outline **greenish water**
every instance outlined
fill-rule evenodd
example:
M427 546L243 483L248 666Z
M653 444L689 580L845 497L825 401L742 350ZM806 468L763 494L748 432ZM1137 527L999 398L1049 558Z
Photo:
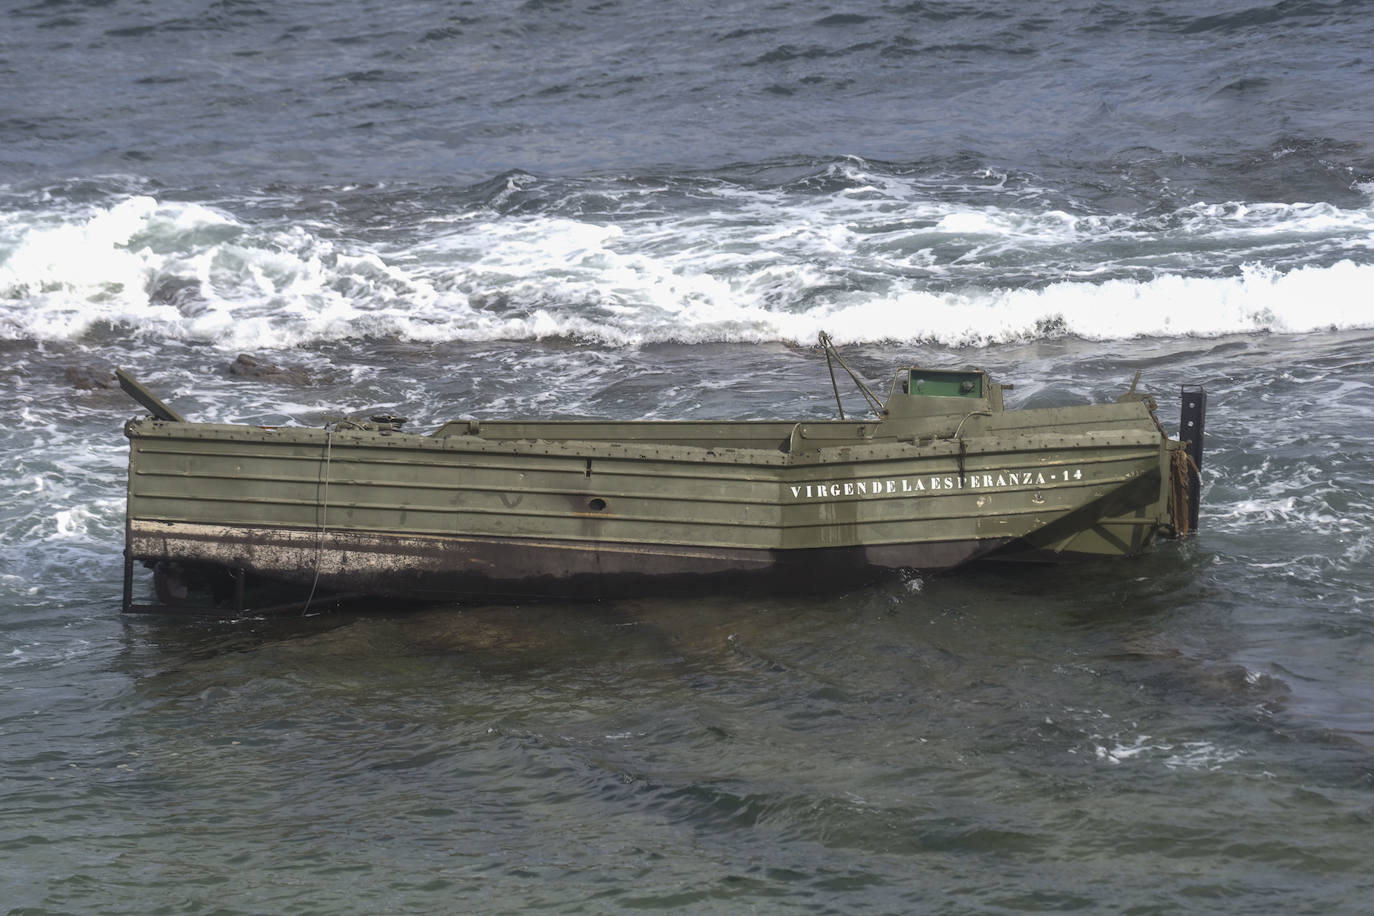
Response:
M1374 890L1367 854L1374 819L1374 65L1370 5L1336 0L1192 4L852 1L844 5L541 0L502 3L41 0L8 6L0 36L0 860L0 914L747 913L1368 913ZM1172 432L1180 384L1203 383L1210 395L1201 533L1132 561L1059 569L982 570L823 595L405 611L383 606L296 620L222 622L120 616L126 449L120 426L139 408L102 384L122 365L194 420L321 426L330 415L402 414L420 431L454 418L807 419L835 416L823 357L809 347L823 329L880 394L898 366L986 367L1022 406L1112 401L1138 371ZM231 375L240 352L282 373Z
M1231 911L1239 899L1276 911L1349 911L1371 889L1359 840L1371 826L1370 746L1304 698L1300 675L1266 654L1267 612L1233 596L1227 561L1202 539L1133 561L1062 571L976 572L808 600L667 600L587 606L455 609L232 623L70 614L63 629L80 654L64 663L11 666L5 697L6 797L0 824L8 912L600 912L609 910L963 912L1107 909L1134 912ZM1338 648L1327 656L1367 678L1368 637L1324 633Z

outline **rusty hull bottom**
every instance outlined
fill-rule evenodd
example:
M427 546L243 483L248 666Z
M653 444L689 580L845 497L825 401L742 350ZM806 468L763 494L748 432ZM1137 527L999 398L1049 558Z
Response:
M730 588L764 588L774 591L848 587L870 581L891 570L937 571L963 565L1005 545L1008 539L929 542L894 545L776 550L486 537L424 537L347 532L132 521L128 531L128 559L181 564L185 567L243 571L248 577L326 593L345 593L422 602L603 598L704 592Z

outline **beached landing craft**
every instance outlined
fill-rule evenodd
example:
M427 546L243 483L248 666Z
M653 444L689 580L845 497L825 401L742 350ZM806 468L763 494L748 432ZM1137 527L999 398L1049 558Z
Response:
M1181 441L1171 440L1156 418L1154 400L1131 389L1113 404L1005 411L1002 390L984 371L903 367L882 402L854 376L877 418L822 421L452 421L427 436L403 432L397 417L339 421L318 430L188 422L121 370L120 382L152 415L130 420L124 610L195 609L216 614L308 609L345 595L428 601L598 597L749 586L804 588L860 582L886 571L939 571L975 561L1049 561L1134 555L1160 536L1183 536L1196 527L1205 401L1201 389L1184 390ZM159 605L136 605L132 599L135 562L154 567ZM282 603L251 596L272 585ZM822 334L827 361L844 362Z

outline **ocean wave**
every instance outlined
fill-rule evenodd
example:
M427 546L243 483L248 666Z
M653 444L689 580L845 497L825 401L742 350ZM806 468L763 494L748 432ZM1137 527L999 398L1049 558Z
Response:
M982 345L1064 335L1102 340L1374 327L1371 287L1374 211L1321 204L1199 203L1150 218L932 199L897 176L876 174L850 163L841 186L819 193L792 188L750 189L704 182L680 211L642 207L642 188L631 210L580 217L545 212L501 213L484 204L456 213L427 215L422 231L384 233L316 220L252 222L206 205L132 195L103 207L12 211L0 218L0 339L79 340L107 328L144 338L203 342L227 349L270 349L361 337L426 341L578 338L619 347L664 342L808 342L826 328L842 343L925 341L953 346Z

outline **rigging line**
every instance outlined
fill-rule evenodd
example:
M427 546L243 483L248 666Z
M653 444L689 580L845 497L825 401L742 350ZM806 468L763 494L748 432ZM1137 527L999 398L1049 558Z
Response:
M326 429L326 444L324 460L321 466L320 475L317 479L317 488L321 488L322 477L322 491L319 509L317 513L318 525L314 576L310 590L301 612L302 616L308 613L319 582L322 551L327 524L328 493L330 465L332 457L332 429Z
M833 341L828 333L822 331L819 335L819 342L826 352L829 367L831 355L849 375L871 406L875 413L881 417L884 413L883 404L869 388L847 364L834 348ZM835 386L833 367L831 367L832 386ZM837 403L840 397L836 388ZM841 419L843 419L843 411L841 407Z
M845 416L839 392L832 361L829 347L827 343L828 337L822 331L822 345L825 346L825 350L828 368L836 401L840 419L844 420Z

